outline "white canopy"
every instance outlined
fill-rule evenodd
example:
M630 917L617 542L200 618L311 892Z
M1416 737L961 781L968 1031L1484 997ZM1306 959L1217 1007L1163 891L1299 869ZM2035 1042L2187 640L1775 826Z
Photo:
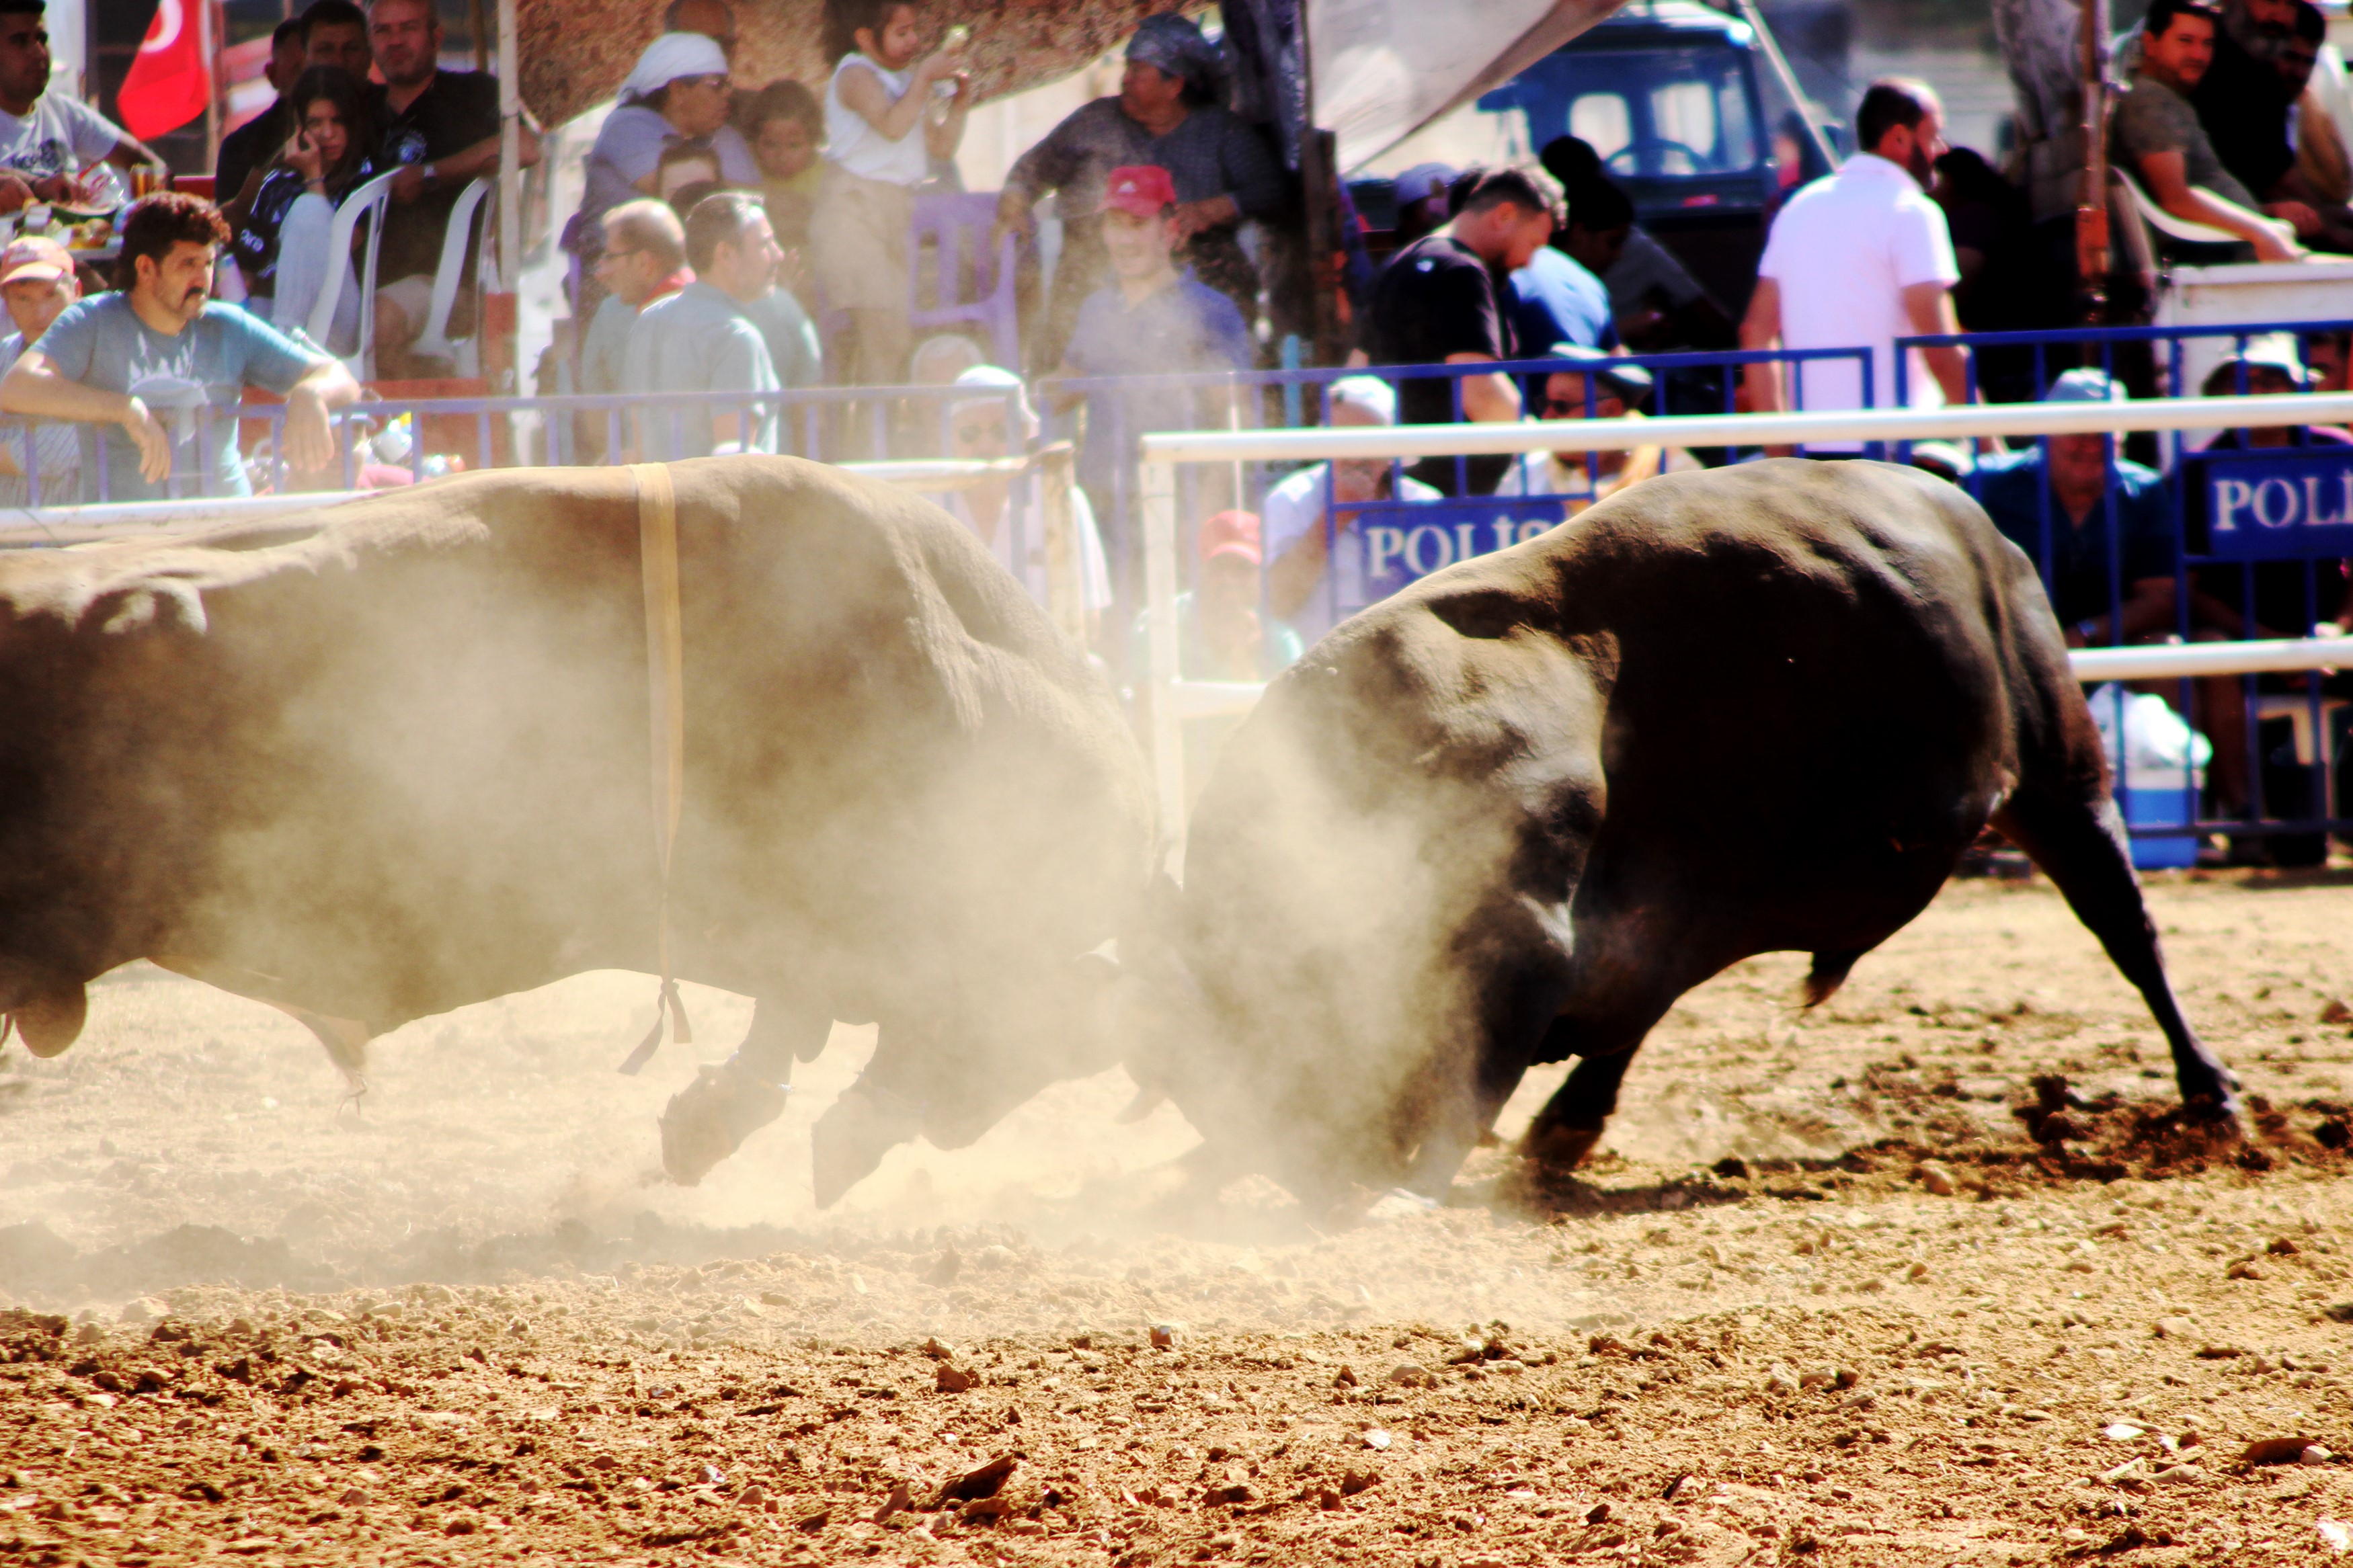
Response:
M1336 133L1339 168L1352 172L1430 122L1492 87L1497 86L1616 10L1623 0L1313 0L1308 12L1317 124Z

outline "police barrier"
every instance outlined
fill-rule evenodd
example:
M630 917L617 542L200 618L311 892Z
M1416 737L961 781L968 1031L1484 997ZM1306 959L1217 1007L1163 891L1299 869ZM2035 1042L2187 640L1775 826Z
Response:
M2279 416L2265 399L2306 383L2305 344L2353 332L2353 320L2197 327L2109 328L1908 338L1903 347L1960 345L2031 361L2024 388L2070 391L2059 379L2075 367L2099 369L2121 391L2246 400L2249 412L2163 430L2137 417L2145 402L2126 401L2102 449L2044 437L2030 450L1978 460L1961 480L2037 564L2073 642L2113 646L2152 640L2292 638L2353 628L2347 557L2353 556L2353 443L2330 417ZM2324 861L2327 834L2353 827L2353 674L2251 672L2173 680L2160 693L2210 750L2204 765L2123 772L2118 792L2146 864L2188 863L2199 837L2225 832L2241 858L2294 866ZM1898 356L1897 395L1911 385L1910 354Z

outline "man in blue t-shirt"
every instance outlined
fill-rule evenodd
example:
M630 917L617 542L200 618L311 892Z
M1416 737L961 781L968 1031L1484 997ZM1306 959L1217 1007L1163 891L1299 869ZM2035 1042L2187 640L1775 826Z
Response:
M0 381L0 412L81 423L85 500L132 500L199 494L247 496L251 491L237 448L237 406L246 385L259 386L287 397L281 455L296 472L324 472L336 456L327 413L358 399L359 388L341 363L289 338L237 307L210 300L214 263L229 230L213 204L185 194L165 193L136 204L123 227L117 289L70 305ZM103 442L103 469L100 426L121 426L123 435Z
M2173 628L2179 538L2158 474L2123 458L2113 458L2115 517L2110 514L2110 437L2091 434L2050 437L2042 446L1978 459L1973 490L2001 532L2026 553L2042 576L2069 647L2126 643ZM2101 371L2079 367L2057 377L2045 397L2052 403L2122 401L2122 392ZM2051 549L2043 551L2046 519ZM2111 549L2117 557L2111 579Z
M1256 346L1235 304L1222 293L1177 270L1173 258L1178 241L1173 179L1157 165L1133 165L1111 171L1102 205L1103 238L1113 265L1113 282L1083 300L1058 377L1164 376L1250 368ZM1116 517L1113 498L1116 471L1134 453L1136 437L1145 432L1194 428L1226 406L1223 394L1177 386L1086 394L1086 432L1077 468L1099 516ZM1078 395L1056 395L1050 384L1045 389L1057 414L1075 404Z

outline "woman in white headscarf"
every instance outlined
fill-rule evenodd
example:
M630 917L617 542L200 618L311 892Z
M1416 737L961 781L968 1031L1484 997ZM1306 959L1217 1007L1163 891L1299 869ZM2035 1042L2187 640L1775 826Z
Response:
M722 184L757 188L761 172L748 144L728 121L731 90L728 62L719 42L702 34L673 32L661 35L649 46L622 86L618 106L608 115L587 158L586 188L577 231L583 237L601 235L601 216L609 208L641 195L659 196L659 172L664 155L680 149L708 151L716 157Z

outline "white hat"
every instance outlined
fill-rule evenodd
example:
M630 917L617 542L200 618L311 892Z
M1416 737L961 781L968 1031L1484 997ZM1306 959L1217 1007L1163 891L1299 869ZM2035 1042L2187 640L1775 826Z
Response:
M680 78L728 74L730 67L719 42L699 33L665 32L649 45L623 83L621 95L624 101L646 99Z
M1334 408L1345 404L1372 416L1377 424L1395 425L1398 412L1397 394L1388 383L1375 376L1356 375L1335 381L1327 388L1328 398Z
M1020 429L1020 438L1025 441L1037 436L1039 422L1028 400L1024 384L1017 374L993 364L976 364L958 374L952 385L989 390L992 395L958 400L951 404L952 411L979 405L1002 409L1012 404ZM1009 398L1003 394L1009 391L1015 395Z
M1412 166L1398 175L1395 183L1396 200L1401 205L1445 195L1460 173L1445 163L1431 162Z

